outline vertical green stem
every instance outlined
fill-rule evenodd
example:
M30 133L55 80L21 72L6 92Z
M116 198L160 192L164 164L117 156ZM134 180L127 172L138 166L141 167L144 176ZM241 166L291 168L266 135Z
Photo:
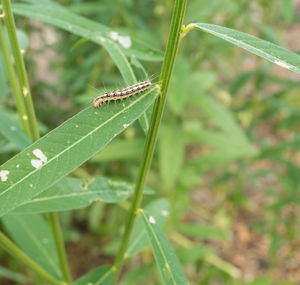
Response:
M116 269L114 284L118 284L117 283L123 263L125 254L137 214L142 200L145 183L150 167L158 135L159 128L163 112L170 80L180 40L180 34L186 7L186 0L175 0L172 17L170 32L164 60L160 76L161 88L160 93L157 98L154 105L150 123L149 130L147 135L140 169L136 184L134 198L129 213L124 235L122 238L122 242L115 261L115 271Z
M71 284L71 278L69 270L69 266L67 260L67 258L64 245L62 233L60 227L59 221L59 217L57 213L49 213L49 219L52 230L56 244L57 250L59 257L60 264L63 276L64 281L65 281L69 284Z
M40 135L37 127L37 123L32 100L31 93L24 62L17 37L15 23L11 7L10 0L2 0L3 8L3 17L7 30L13 54L15 61L16 69L21 86L21 90L19 85L19 90L22 94L18 98L18 92L14 92L14 94L16 101L19 105L18 111L25 112L25 114L21 117L28 119L28 125L25 129L22 123L22 125L25 131L33 141L39 140ZM67 259L60 227L58 217L56 213L49 213L48 216L52 230L59 258L64 281L70 285L71 281ZM9 51L5 56L7 61L9 61ZM16 88L15 81L11 88ZM4 36L1 41L5 42ZM6 65L11 67L11 64Z
M33 270L44 279L48 281L50 283L56 285L62 285L62 283L56 279L46 271L42 268L29 257L12 242L2 233L0 231L0 246L1 246L12 255L17 259L24 263Z
M39 139L39 135L35 113L33 106L30 88L28 80L24 62L17 37L15 23L11 7L10 0L2 0L4 16L4 20L7 30L14 58L15 59L16 69L19 79L21 85L22 91L24 97L25 107L27 111L28 120L31 132L31 137L33 141L37 140Z
M12 63L10 59L10 54L8 46L5 39L3 26L2 23L2 19L0 19L0 44L3 57L9 82L10 82L12 90L15 100L18 112L20 118L21 124L25 132L28 137L31 137L30 127L29 126L27 114L24 103L23 97L17 77Z

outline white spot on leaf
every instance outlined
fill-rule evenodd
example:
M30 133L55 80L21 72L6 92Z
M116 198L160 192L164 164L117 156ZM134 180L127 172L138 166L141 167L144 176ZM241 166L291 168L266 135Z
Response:
M28 120L28 116L27 115L23 115L22 118L24 120Z
M123 124L123 127L126 128L130 125L128 124Z
M118 40L121 45L125 48L127 49L131 47L131 40L130 36L119 36L119 39Z
M118 40L119 36L117 32L113 31L109 33L111 34L110 35L111 39L116 40Z
M168 216L169 212L166 210L162 210L161 213L162 216Z
M43 162L45 163L47 162L47 158L44 154L40 149L35 149L34 151L33 149L33 154Z
M28 89L26 89L28 88L24 86L23 88L23 92L24 98L25 96L26 98L29 93Z
M16 129L16 127L15 126L11 126L10 129L11 131L15 131Z
M149 217L149 222L153 224L156 224L156 221L154 217L152 216Z
M109 35L112 40L117 41L118 41L120 45L121 45L125 48L127 49L131 47L131 40L130 36L122 36L117 33L119 32L112 31Z
M37 169L41 167L43 163L41 160L35 159L33 159L32 158L31 163L34 168L38 168Z
M7 181L8 177L8 174L11 173L7 170L1 170L0 173L0 178L2 182L3 182Z

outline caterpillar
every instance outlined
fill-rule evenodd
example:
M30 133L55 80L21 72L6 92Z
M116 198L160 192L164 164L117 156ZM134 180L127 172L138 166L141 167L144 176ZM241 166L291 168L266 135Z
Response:
M92 105L94 108L98 108L100 106L104 103L112 101L121 100L125 98L127 98L135 94L140 93L145 90L151 87L151 85L152 85L150 81L143 81L145 82L140 82L131 86L127 87L123 89L109 92L102 94L95 98Z

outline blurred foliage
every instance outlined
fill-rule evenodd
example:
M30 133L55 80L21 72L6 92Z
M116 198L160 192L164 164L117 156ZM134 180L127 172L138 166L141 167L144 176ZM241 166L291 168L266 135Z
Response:
M298 218L300 198L299 194L300 140L298 133L300 115L299 78L290 72L281 69L205 33L191 32L183 41L172 78L167 106L152 169L148 181L149 187L155 190L157 196L167 198L170 202L170 213L166 224L167 235L176 249L187 276L192 284L299 284L300 249L299 244L300 231ZM124 86L121 76L105 50L93 43L46 24L23 17L17 17L17 25L20 29L20 41L24 43L25 57L41 132L53 129L69 117L88 105L99 92ZM214 23L239 30L285 46L300 47L300 42L292 36L299 31L299 0L293 7L293 0L256 0L189 0L185 22L192 21ZM156 49L163 51L166 45L172 1L135 1L131 0L109 1L60 0L60 4L70 11L106 25L115 30L126 33ZM73 273L77 277L116 253L120 227L124 220L124 211L120 208L97 202L88 208L63 214L65 236L70 244L69 252ZM89 162L73 173L75 177L88 178L101 175L135 183L145 135L139 124L135 123ZM148 248L129 263L123 284L157 284L159 279ZM14 123L17 118L7 84L0 56L0 108ZM0 132L0 163L4 162L18 152L18 146L10 142L6 134ZM143 66L155 83L161 66L161 61L142 61ZM140 81L146 79L136 58L132 55L129 59ZM2 275L12 279L25 279L14 273L3 271ZM154 200L154 195L146 195L143 202L145 206ZM81 265L71 257L82 260L87 258L91 257L90 263ZM11 263L9 268L27 273L16 264ZM7 257L1 252L0 263ZM121 202L122 207L127 208L128 202ZM98 255L91 253L99 247Z

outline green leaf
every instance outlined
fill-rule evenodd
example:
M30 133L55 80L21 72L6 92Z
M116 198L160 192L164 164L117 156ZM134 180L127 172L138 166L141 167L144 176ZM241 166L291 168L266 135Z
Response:
M80 16L72 13L55 3L51 2L45 4L34 4L30 5L26 4L18 4L14 5L14 13L30 17L58 27L77 35L90 40L104 47L114 61L127 85L130 85L136 83L136 79L132 69L124 53L124 48L122 49L120 45L113 40L111 35L114 35L115 31L110 31L108 27Z
M164 284L189 284L184 273L177 257L171 245L158 226L154 217L149 215L144 211L139 215L141 215L146 232L151 244L155 259L161 275Z
M74 178L64 178L53 186L31 200L24 203L9 213L9 215L20 214L27 214L42 213L62 211L66 211L83 208L88 206L95 201L102 201L108 203L118 202L128 198L133 192L133 187L123 182L112 181L103 177L96 177L92 183L88 184L86 180Z
M12 210L48 188L87 160L108 143L142 114L150 105L153 101L156 95L156 88L152 88L134 97L118 103L103 106L98 109L88 107L37 141L22 152L11 159L0 167L0 216Z
M21 129L19 125L15 122L10 119L3 111L0 111L0 122L1 126L0 131L4 137L21 149L23 149L31 144L31 142L29 139Z
M148 245L149 241L147 237L146 231L143 224L142 217L139 215L133 229L130 240L128 248L126 252L125 256L128 257L132 256L140 251ZM163 228L169 213L169 208L170 206L168 200L164 199L160 199L151 203L144 208L150 215L154 217L157 222L157 225L161 228Z
M163 125L160 133L159 146L159 159L160 171L162 178L164 188L167 189L169 188L175 183L179 173L182 166L185 153L185 138L182 132L176 124L169 124L167 125Z
M19 247L23 249L29 257L30 257L38 264L50 273L59 278L61 277L61 275L54 240L53 240L51 231L48 225L40 215L31 215L19 216L10 216L2 217L2 220L7 230Z
M114 271L112 267L113 266L105 265L93 270L87 274L81 277L71 284L76 285L87 285L91 284L96 285L111 285L113 280L114 275Z
M101 45L110 52L108 49L110 46L104 43L115 43L121 53L129 56L132 55L140 59L153 61L162 60L163 54L159 51L149 47L140 41L131 38L130 36L122 34L104 25L73 13L52 1L47 1L43 3L39 1L31 1L31 4L14 4L13 9L14 13L36 19L58 27L81 37L89 39Z
M212 34L246 50L263 58L280 66L296 73L300 75L300 56L297 54L279 46L264 40L258 38L248 34L224 27L211 24L201 23L194 23L196 24L191 24L194 28L202 30Z
M142 139L132 139L128 140L122 139L117 139L113 141L112 141L107 147L96 154L91 160L94 161L99 161L103 162L104 161L125 160L131 159L138 158L141 156L143 149L144 144L144 140Z

